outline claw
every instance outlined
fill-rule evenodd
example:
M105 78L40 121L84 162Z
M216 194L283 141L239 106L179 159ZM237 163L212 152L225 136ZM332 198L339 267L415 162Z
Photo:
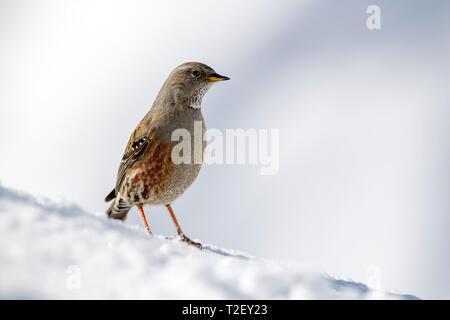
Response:
M186 244L192 245L202 250L202 246L200 243L196 242L193 241L186 236L183 232L180 226L172 209L169 203L168 205L167 203L166 207L174 223L179 237L180 237L181 241L188 243Z
M178 236L180 236L180 240L188 244L196 247L201 250L202 250L203 247L201 243L197 242L194 241L189 238L183 234L182 234Z

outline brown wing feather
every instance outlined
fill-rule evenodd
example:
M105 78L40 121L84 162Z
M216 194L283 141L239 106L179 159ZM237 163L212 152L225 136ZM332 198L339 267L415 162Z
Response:
M126 174L129 169L137 162L148 146L150 142L150 140L147 136L143 136L138 138L131 144L131 148L125 153L122 159L119 169L115 188L116 192L120 189L121 185Z
M151 117L148 113L144 118L139 124L131 136L125 149L118 171L117 178L115 186L115 194L116 196L120 189L127 172L140 158L147 148L150 143L149 130L149 124L151 120Z

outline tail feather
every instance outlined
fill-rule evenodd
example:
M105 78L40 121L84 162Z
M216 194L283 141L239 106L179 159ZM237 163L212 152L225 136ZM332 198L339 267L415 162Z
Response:
M105 198L105 202L108 202L116 198L116 191L114 188Z
M125 220L126 217L128 213L133 206L133 205L126 202L126 201L119 197L117 197L115 201L111 203L110 207L107 209L106 214L107 214L109 218L117 219L121 220Z

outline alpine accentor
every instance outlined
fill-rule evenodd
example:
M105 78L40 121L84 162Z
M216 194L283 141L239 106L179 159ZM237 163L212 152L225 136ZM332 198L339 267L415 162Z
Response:
M165 205L176 227L178 234L183 241L201 248L200 244L189 239L183 232L177 220L171 207L171 203L184 193L189 186L194 182L201 168L201 161L193 161L176 164L172 159L172 148L180 141L172 141L172 132L177 129L185 129L194 137L194 121L200 121L204 133L205 125L201 109L202 98L211 85L216 82L230 79L216 73L213 69L204 64L196 62L188 62L179 66L172 71L163 85L150 110L137 126L130 138L126 148L119 168L115 187L105 198L106 202L114 200L106 212L109 217L124 220L132 207L136 205L140 213L147 231L152 234L143 209L144 205ZM204 151L205 143L202 138L202 148Z

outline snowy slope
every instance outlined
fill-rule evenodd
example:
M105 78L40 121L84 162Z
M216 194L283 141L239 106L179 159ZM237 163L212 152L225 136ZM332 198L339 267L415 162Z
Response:
M174 298L185 299L246 299L365 299L369 298L410 299L415 297L371 291L363 284L333 279L325 275L278 263L252 257L244 254L207 245L205 251L200 251L173 240L167 240L162 237L149 238L143 229L107 219L103 213L91 214L72 204L58 203L38 198L0 186L0 298L86 298L90 299L105 298L170 299Z

